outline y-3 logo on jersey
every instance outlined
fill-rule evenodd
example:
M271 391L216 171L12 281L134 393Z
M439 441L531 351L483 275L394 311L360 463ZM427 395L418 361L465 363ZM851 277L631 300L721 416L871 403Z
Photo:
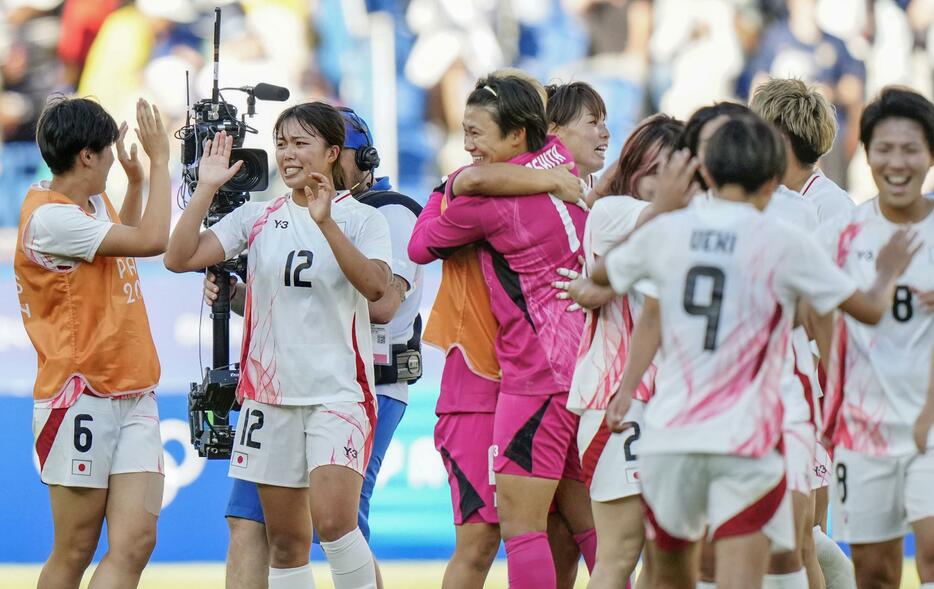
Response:
M856 255L857 253L857 259L861 261L873 261L875 256L873 251L869 250L857 250Z
M286 229L288 226L288 221L286 220L274 220L274 224L275 228L279 228Z
M345 454L348 459L355 460L358 458L358 454L357 450L351 447L344 447Z

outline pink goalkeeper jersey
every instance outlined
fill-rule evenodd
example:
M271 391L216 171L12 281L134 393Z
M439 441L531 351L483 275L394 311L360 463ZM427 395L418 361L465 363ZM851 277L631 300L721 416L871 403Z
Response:
M583 325L583 313L567 313L567 301L556 300L552 282L558 278L557 268L580 269L579 258L587 213L575 205L569 205L549 194L511 197L457 196L441 216L438 207L426 206L410 242L410 257L418 263L426 263L458 247L476 242L486 242L479 249L483 271L490 294L492 308L499 325L495 350L502 367L501 393L541 395L568 391L574 367L576 346L580 339ZM521 155L510 162L540 169L571 162L570 154L557 138L552 137L540 151Z
M774 449L780 440L783 420L782 386L796 302L803 297L821 314L834 309L856 289L852 280L837 268L812 237L748 205L715 198L705 207L698 206L661 216L635 231L628 241L606 255L607 271L615 292L624 292L638 280L647 278L657 286L662 322L662 348L657 358L656 392L646 408L643 453L706 453L758 457Z

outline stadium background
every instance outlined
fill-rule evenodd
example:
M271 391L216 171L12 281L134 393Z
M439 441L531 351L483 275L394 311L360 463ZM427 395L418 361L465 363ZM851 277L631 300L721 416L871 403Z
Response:
M293 102L318 97L353 107L370 122L383 160L378 175L389 175L400 190L423 201L440 175L466 162L460 129L463 100L477 76L504 65L522 67L544 82L588 81L600 91L608 104L612 161L635 122L658 109L682 117L716 99L745 99L751 86L766 75L795 76L820 85L837 107L840 132L834 150L822 163L825 172L861 200L872 196L871 180L857 144L855 124L863 101L888 83L909 84L931 98L934 82L934 0L485 0L66 0L0 0L0 391L0 413L5 427L0 439L0 478L8 495L0 503L0 587L29 586L37 568L12 563L41 563L51 546L51 526L47 498L31 456L31 391L36 359L20 320L11 266L19 204L30 182L49 176L33 142L35 119L48 94L62 91L94 96L119 120L130 119L139 94L157 102L174 130L185 121L185 72L190 71L192 101L209 94L211 10L219 4L223 10L220 77L222 86L252 85L261 81L289 87ZM200 304L200 277L172 275L154 260L140 262L147 305L163 368L159 403L166 449L166 497L154 563L223 561L227 535L222 515L229 487L224 463L199 460L188 447L185 393L201 372L199 356L210 359L210 321ZM442 356L428 349L425 377L412 388L409 407L384 463L372 509L373 547L380 561L448 558L454 542L446 477L431 438ZM221 578L220 565L183 568L156 565L146 577L152 585L185 587L183 580ZM388 586L438 586L443 563L428 566L386 565ZM259 102L248 146L272 149L271 124L283 105ZM424 313L429 309L440 276L437 265L426 271ZM107 192L119 203L126 182L116 165ZM264 199L283 191L275 177L271 189L253 198ZM226 92L225 97L243 110L242 94ZM506 584L500 564L490 585ZM239 344L240 324L232 324L234 353ZM913 572L907 568L905 586L917 586Z

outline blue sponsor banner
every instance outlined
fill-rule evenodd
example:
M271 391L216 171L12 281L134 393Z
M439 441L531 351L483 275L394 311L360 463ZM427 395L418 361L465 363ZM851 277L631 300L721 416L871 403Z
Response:
M150 323L162 365L162 380L157 394L166 456L165 496L153 561L208 561L225 559L228 535L224 514L231 484L226 461L209 461L199 458L188 443L187 396L189 381L200 380L199 353L206 363L211 359L211 321L207 312L198 320L202 310L200 275L174 275L165 270L160 262L140 261L139 266ZM427 375L410 389L410 403L384 460L371 505L372 546L379 559L449 558L454 538L449 490L441 459L433 446L434 411L442 359L438 352L426 350ZM52 528L47 489L39 479L32 438L32 389L36 367L36 354L23 329L12 266L0 264L0 414L8 428L0 438L0 456L4 456L0 478L11 495L0 503L0 518L6 529L18 532L0 534L0 562L41 562L47 557L52 545ZM231 358L237 357L242 326L236 318L231 324ZM434 268L426 279L427 301L432 301L438 277ZM106 529L97 556L106 552Z

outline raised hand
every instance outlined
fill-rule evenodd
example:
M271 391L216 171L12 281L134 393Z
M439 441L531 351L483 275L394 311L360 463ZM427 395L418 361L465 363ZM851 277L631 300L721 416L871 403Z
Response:
M653 204L661 210L677 210L688 205L692 196L701 189L694 179L699 163L697 159L691 156L690 151L685 148L671 154L667 162L660 166L657 177L657 182Z
M314 221L319 224L323 223L331 218L331 203L336 192L329 178L321 173L309 173L309 178L314 185L314 189L310 186L306 186L304 190L307 200L307 206L309 214Z
M210 188L215 192L235 175L243 165L243 161L239 160L230 166L230 157L233 146L233 138L222 131L214 136L213 140L206 141L198 170L198 184Z
M137 144L133 143L128 154L125 145L125 139L128 129L128 124L124 121L119 128L119 132L116 144L117 158L124 170L130 184L141 184L144 178L144 172L142 164L138 158Z
M876 260L876 268L879 273L884 272L893 278L900 276L910 263L914 256L922 247L923 243L915 232L908 229L899 229L880 250Z
M164 127L161 116L157 107L140 98L136 104L137 127L135 132L143 148L153 165L167 165L169 156L169 139Z

